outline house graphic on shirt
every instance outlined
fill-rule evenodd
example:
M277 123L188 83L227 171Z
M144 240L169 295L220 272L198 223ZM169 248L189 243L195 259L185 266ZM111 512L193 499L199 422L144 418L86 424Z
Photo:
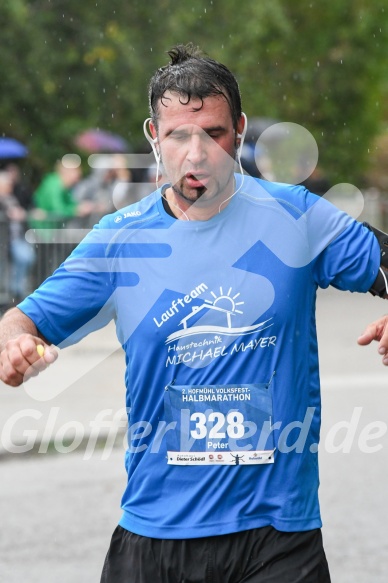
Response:
M168 344L171 342L191 336L198 335L204 336L208 335L239 336L253 333L257 331L261 331L272 325L271 318L262 322L250 326L236 327L232 327L233 319L236 315L243 313L237 307L237 303L230 301L232 310L216 305L217 301L212 302L207 300L199 306L193 306L191 312L178 323L183 328L167 336L165 343ZM212 312L225 315L225 326L215 325L201 325L201 315ZM190 326L190 321L195 316L199 316L199 320L196 319L196 323ZM229 296L223 296L230 300ZM241 305L243 302L239 302Z
M232 328L231 323L231 317L237 315L233 311L221 308L213 304L208 303L204 303L200 306L194 306L191 312L184 318L178 323L184 327L182 328L187 329L187 323L193 316L199 314L197 313L204 309L214 310L218 312L224 312L226 315L226 322L228 328Z

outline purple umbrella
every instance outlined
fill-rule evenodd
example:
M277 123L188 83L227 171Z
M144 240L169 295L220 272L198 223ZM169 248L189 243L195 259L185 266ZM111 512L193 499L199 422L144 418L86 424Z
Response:
M103 152L118 152L122 153L130 151L129 144L120 136L116 134L96 128L87 130L77 135L74 141L75 145L79 148L90 153Z
M12 138L1 137L0 140L0 159L7 159L22 158L26 157L28 153L28 150L22 143Z

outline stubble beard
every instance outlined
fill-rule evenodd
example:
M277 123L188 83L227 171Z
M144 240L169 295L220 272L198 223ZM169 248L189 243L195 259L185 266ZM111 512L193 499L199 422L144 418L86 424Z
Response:
M198 204L198 206L205 206L212 205L218 199L222 199L231 181L234 182L233 177L233 167L229 173L227 182L223 185L214 180L212 185L212 190L208 193L208 188L204 186L196 188L190 188L189 192L185 192L184 178L183 180L171 185L172 190L177 197L184 200L188 205ZM209 196L204 196L207 192Z
M193 196L191 196L187 195L181 187L177 184L171 186L172 189L175 195L176 195L190 205L195 203L198 202L205 193L207 190L205 186L194 189L190 190L193 191L197 194Z

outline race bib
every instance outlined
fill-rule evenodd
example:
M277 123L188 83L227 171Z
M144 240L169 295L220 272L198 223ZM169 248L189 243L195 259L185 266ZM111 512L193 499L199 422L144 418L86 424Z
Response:
M273 463L275 450L272 426L272 398L268 382L259 384L241 384L184 386L172 384L165 387L165 410L166 418L172 429L166 434L168 455L168 463L178 465L244 465Z

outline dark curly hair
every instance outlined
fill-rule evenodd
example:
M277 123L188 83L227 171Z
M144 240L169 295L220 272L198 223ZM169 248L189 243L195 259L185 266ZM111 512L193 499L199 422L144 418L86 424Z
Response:
M170 91L179 95L183 104L189 103L192 98L203 100L210 96L223 95L230 107L234 128L236 129L242 111L241 98L237 80L227 67L203 54L199 48L190 43L186 45L178 45L168 51L171 61L168 65L158 69L150 80L149 87L149 102L150 114L155 127L158 127L159 108L165 99L165 92Z

